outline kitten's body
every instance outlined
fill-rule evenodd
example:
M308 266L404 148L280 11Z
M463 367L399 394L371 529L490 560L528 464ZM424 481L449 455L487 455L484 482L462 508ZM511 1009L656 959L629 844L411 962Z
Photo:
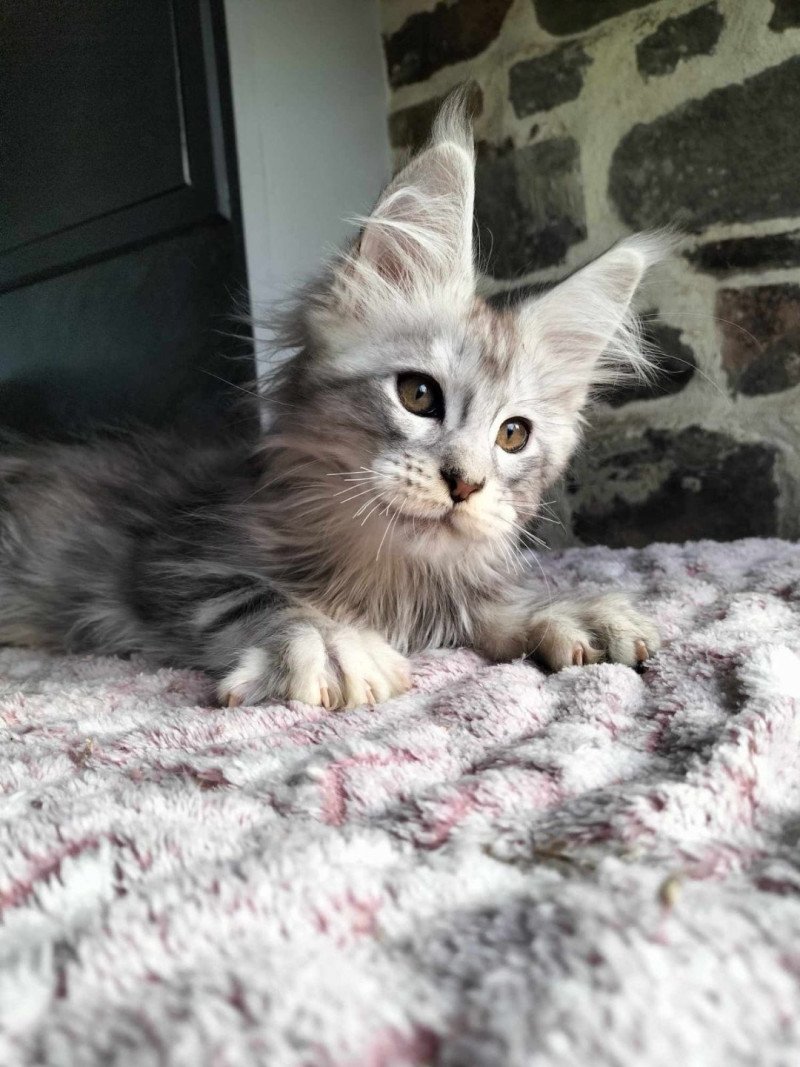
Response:
M220 695L234 703L278 696L338 707L387 698L409 684L404 652L468 643L499 659L536 651L552 668L593 661L603 655L633 664L658 645L654 627L618 597L542 606L542 588L519 566L518 529L535 514L545 490L560 475L577 440L580 416L590 385L621 364L641 362L626 308L652 248L641 241L622 246L554 291L516 311L494 312L474 294L471 239L472 145L457 106L441 118L433 145L394 180L366 225L356 248L300 299L284 338L297 353L283 365L270 394L275 417L256 455L238 445L192 446L167 438L68 447L46 446L0 461L0 641L106 652L137 651L173 663L204 668L221 678ZM440 395L440 409L418 412L398 395L407 378ZM513 426L524 447L504 448L500 439Z
M3 522L0 550L0 642L38 644L69 651L140 652L163 661L222 671L232 668L244 645L229 633L250 631L262 615L285 601L311 604L333 616L381 630L401 652L471 642L475 632L468 605L502 580L491 567L457 553L433 566L423 555L398 564L388 544L376 559L378 542L365 543L363 556L349 553L333 513L308 522L305 494L293 506L286 489L336 497L342 482L320 482L337 468L323 466L307 479L289 469L285 479L276 472L269 447L252 455L243 444L204 446L169 436L153 436L140 443L100 441L93 445L43 445L11 460L0 458L0 505Z

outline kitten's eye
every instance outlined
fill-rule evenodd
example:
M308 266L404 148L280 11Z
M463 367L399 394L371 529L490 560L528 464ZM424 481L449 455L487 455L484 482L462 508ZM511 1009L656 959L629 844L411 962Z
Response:
M409 412L419 416L441 418L444 412L444 405L442 392L437 382L429 376L411 372L399 375L397 381L397 388L400 401Z
M525 420L518 418L511 418L502 423L497 433L496 442L505 452L514 453L521 451L527 443L530 433L530 424Z

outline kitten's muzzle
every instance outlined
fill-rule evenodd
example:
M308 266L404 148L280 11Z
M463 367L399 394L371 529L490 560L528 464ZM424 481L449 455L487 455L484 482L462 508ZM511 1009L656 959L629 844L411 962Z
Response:
M465 501L474 493L479 491L484 486L485 482L476 483L468 482L464 477L462 473L457 470L449 468L442 468L440 471L441 476L447 485L451 499L454 504Z

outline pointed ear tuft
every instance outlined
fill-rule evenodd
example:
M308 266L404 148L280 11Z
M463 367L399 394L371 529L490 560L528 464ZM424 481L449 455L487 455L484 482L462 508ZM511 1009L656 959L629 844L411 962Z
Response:
M650 378L653 372L651 359L642 340L638 320L631 310L631 300L646 270L669 253L674 240L669 235L643 234L628 238L548 292L525 305L520 314L527 347L535 361L545 390L556 403L572 411L577 411L584 405L592 388L631 378Z
M450 298L457 294L471 296L474 289L472 230L474 191L474 149L465 91L460 91L447 98L434 123L431 141L389 184L369 217L357 220L364 228L340 275L353 303L363 313L404 297L409 299L431 293Z
M450 93L443 103L433 123L430 144L435 145L450 144L461 148L474 168L474 145L471 115L473 114L475 84L462 86Z

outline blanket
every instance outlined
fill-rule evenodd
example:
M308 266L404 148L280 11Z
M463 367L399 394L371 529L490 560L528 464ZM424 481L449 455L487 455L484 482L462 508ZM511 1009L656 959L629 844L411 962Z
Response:
M417 656L411 693L377 707L332 714L297 703L228 709L214 707L209 680L193 672L149 669L136 659L52 657L35 650L0 649L0 1060L1 1064L346 1067L575 1065L800 1064L800 548L775 539L656 546L641 550L569 549L544 561L552 594L610 589L637 592L661 623L666 645L643 674L611 663L548 674L528 662L491 665L469 649Z

